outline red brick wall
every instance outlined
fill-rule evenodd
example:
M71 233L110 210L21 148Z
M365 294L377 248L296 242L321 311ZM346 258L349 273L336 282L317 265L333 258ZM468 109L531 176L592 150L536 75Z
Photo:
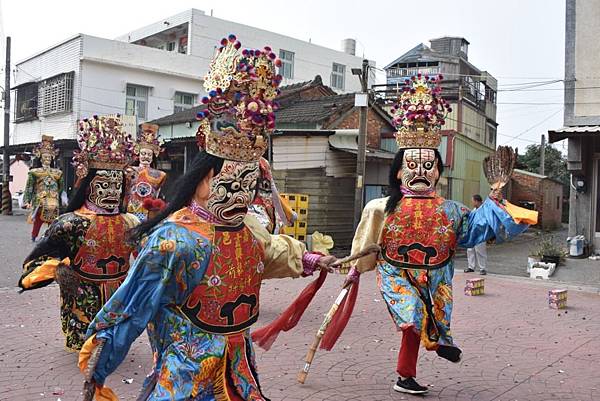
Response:
M386 120L377 113L370 109L369 108L367 119L367 146L371 148L380 148L380 139L382 130L387 131L392 131L393 129ZM342 121L335 126L330 126L326 123L324 127L331 129L359 129L359 117L360 113L358 108L354 108ZM330 123L332 123L340 116L336 116Z
M524 201L529 202L534 202L539 213L538 220L538 225L546 229L551 229L559 227L561 223L562 207L562 186L556 182L546 179L542 179L515 171L513 174L511 185L511 193L509 201L514 204ZM559 196L559 206L557 210L556 199Z

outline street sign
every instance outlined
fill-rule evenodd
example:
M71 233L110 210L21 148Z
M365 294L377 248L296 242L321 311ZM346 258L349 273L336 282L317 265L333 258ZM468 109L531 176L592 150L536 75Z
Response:
M368 99L368 97L366 93L356 93L355 96L355 102L354 106L357 107L367 107Z

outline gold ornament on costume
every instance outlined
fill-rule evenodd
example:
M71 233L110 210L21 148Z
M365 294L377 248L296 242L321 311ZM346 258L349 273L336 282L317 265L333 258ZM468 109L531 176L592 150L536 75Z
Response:
M79 120L79 126L78 143L80 151L76 152L73 158L73 163L76 168L76 174L80 179L86 177L90 169L122 170L132 161L134 152L134 144L130 135L124 131L122 122L119 116L104 116L100 117L96 116L90 119Z
M42 135L42 139L41 143L35 146L33 150L33 153L36 158L41 158L42 154L49 154L53 158L57 156L59 152L59 150L53 146L53 136L46 135Z
M448 103L441 96L441 90L440 81L444 78L440 75L437 79L419 74L405 81L405 86L397 104L391 110L394 124L397 130L396 139L399 149L420 148L438 149L441 142L441 135L440 131L445 122L447 114L452 111Z
M141 123L141 129L137 136L137 140L135 146L135 154L139 155L141 149L146 148L152 150L155 156L158 156L161 150L161 142L158 134L159 126L155 124L145 123Z
M230 160L245 162L258 161L268 148L268 136L275 127L275 111L277 107L274 101L279 92L278 87L283 78L274 71L281 63L269 47L262 49L246 49L240 52L241 44L233 34L221 40L221 46L212 62L204 81L204 86L209 95L201 100L206 105L206 109L198 113L197 118L201 122L196 135L198 146L211 154Z

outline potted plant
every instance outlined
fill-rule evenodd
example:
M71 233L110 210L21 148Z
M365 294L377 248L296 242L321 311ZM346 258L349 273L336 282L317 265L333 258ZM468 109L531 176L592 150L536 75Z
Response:
M541 262L548 263L554 263L558 265L564 256L564 252L562 248L555 242L553 236L547 236L542 238L534 255L540 258Z

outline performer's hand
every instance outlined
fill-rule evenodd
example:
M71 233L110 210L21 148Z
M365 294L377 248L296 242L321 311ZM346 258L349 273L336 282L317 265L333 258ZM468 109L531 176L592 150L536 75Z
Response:
M334 267L330 266L338 260L335 256L329 255L326 256L323 256L318 260L317 265L319 268L323 270L323 269L329 271L327 272L332 272L334 271Z
M24 206L25 209L27 209L31 208L31 204L29 203L25 203Z
M498 202L501 202L503 198L502 192L501 189L495 189L493 187L489 195L490 198Z

